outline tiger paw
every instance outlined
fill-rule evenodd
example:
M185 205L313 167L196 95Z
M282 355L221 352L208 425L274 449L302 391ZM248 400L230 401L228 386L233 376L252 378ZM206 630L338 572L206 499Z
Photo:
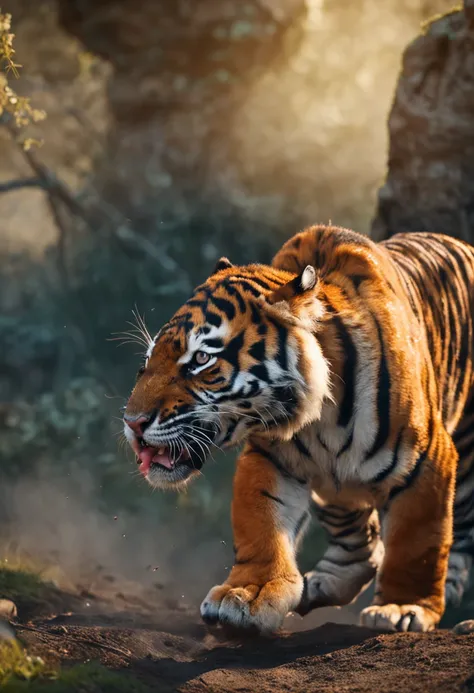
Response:
M304 581L304 587L300 603L295 610L299 615L303 616L316 608L332 606L342 606L350 603L356 599L360 592L364 590L372 580L376 571L375 567L367 562L362 564L349 575L345 571L339 576L317 569L305 574Z
M273 579L262 586L251 584L245 586L235 587L228 584L217 586L212 588L202 603L200 608L201 616L205 622L209 624L220 625L229 630L255 632L268 635L279 630L287 613L295 608L300 601L303 585L303 579L299 574L288 578Z
M406 632L424 632L433 630L439 621L439 617L433 610L417 605L409 605L386 604L384 605L376 605L368 607L361 612L360 621L362 625L373 629Z

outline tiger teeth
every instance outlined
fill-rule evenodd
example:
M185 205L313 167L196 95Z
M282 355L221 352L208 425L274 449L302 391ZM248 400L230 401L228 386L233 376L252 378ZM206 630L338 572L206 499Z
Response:
M166 449L165 446L162 446L157 449L158 454L162 455L164 454Z

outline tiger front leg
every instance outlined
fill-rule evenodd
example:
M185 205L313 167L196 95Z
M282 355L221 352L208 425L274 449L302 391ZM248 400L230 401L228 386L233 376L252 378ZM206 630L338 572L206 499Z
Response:
M303 579L297 567L295 558L296 548L309 518L308 507L311 493L308 484L283 473L266 456L263 451L256 451L249 446L238 461L234 482L234 493L232 507L232 519L235 549L235 564L225 583L212 588L201 605L201 614L204 621L239 630L251 630L268 635L278 630L288 612L294 610L300 601L303 589Z
M432 442L427 452L420 455L403 485L392 490L384 522L385 558L378 574L376 593L373 605L363 610L361 616L362 624L373 628L406 631L428 631L435 628L443 615L445 604L445 585L449 553L452 541L454 483L457 453L449 435L443 431Z

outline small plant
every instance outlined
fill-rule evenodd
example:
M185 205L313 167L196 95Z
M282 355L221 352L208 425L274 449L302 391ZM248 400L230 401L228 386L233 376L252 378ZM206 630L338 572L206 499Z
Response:
M55 672L48 667L43 660L39 657L29 655L15 640L0 642L0 687L4 690L4 686L13 680L22 681L29 681L40 677L55 678Z
M23 604L40 603L44 599L45 585L36 574L22 570L13 570L7 567L0 567L0 594L2 598L7 598L11 600L16 604L22 606Z
M10 561L4 566L0 565L0 597L10 600L16 605L20 619L25 620L41 615L47 616L76 607L79 599L73 594L62 590L47 580L42 580L39 574L28 569L13 567Z
M28 654L17 641L7 641L0 644L0 687L3 693L145 693L150 690L132 676L111 671L97 663L93 662L62 668L50 666L40 657Z

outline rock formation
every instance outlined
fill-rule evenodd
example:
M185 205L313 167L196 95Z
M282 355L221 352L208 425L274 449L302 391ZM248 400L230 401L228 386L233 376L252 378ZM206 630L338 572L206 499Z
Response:
M474 0L464 0L463 8L436 19L425 27L424 33L411 43L405 51L402 68L389 120L390 138L387 179L379 193L377 210L372 229L373 237L378 240L403 231L429 231L449 234L474 243Z
M64 27L74 35L92 52L112 62L114 73L109 85L109 104L115 121L108 148L108 157L101 175L106 184L105 196L114 202L127 200L125 212L136 221L139 208L142 225L149 228L156 224L156 208L160 207L161 219L178 218L185 224L188 217L200 214L199 206L204 204L209 217L209 202L215 211L225 203L226 191L240 180L236 168L235 145L228 134L244 89L262 72L286 60L300 40L307 11L306 0L232 0L191 2L136 0L116 0L112 2L92 0L59 0L60 16Z

